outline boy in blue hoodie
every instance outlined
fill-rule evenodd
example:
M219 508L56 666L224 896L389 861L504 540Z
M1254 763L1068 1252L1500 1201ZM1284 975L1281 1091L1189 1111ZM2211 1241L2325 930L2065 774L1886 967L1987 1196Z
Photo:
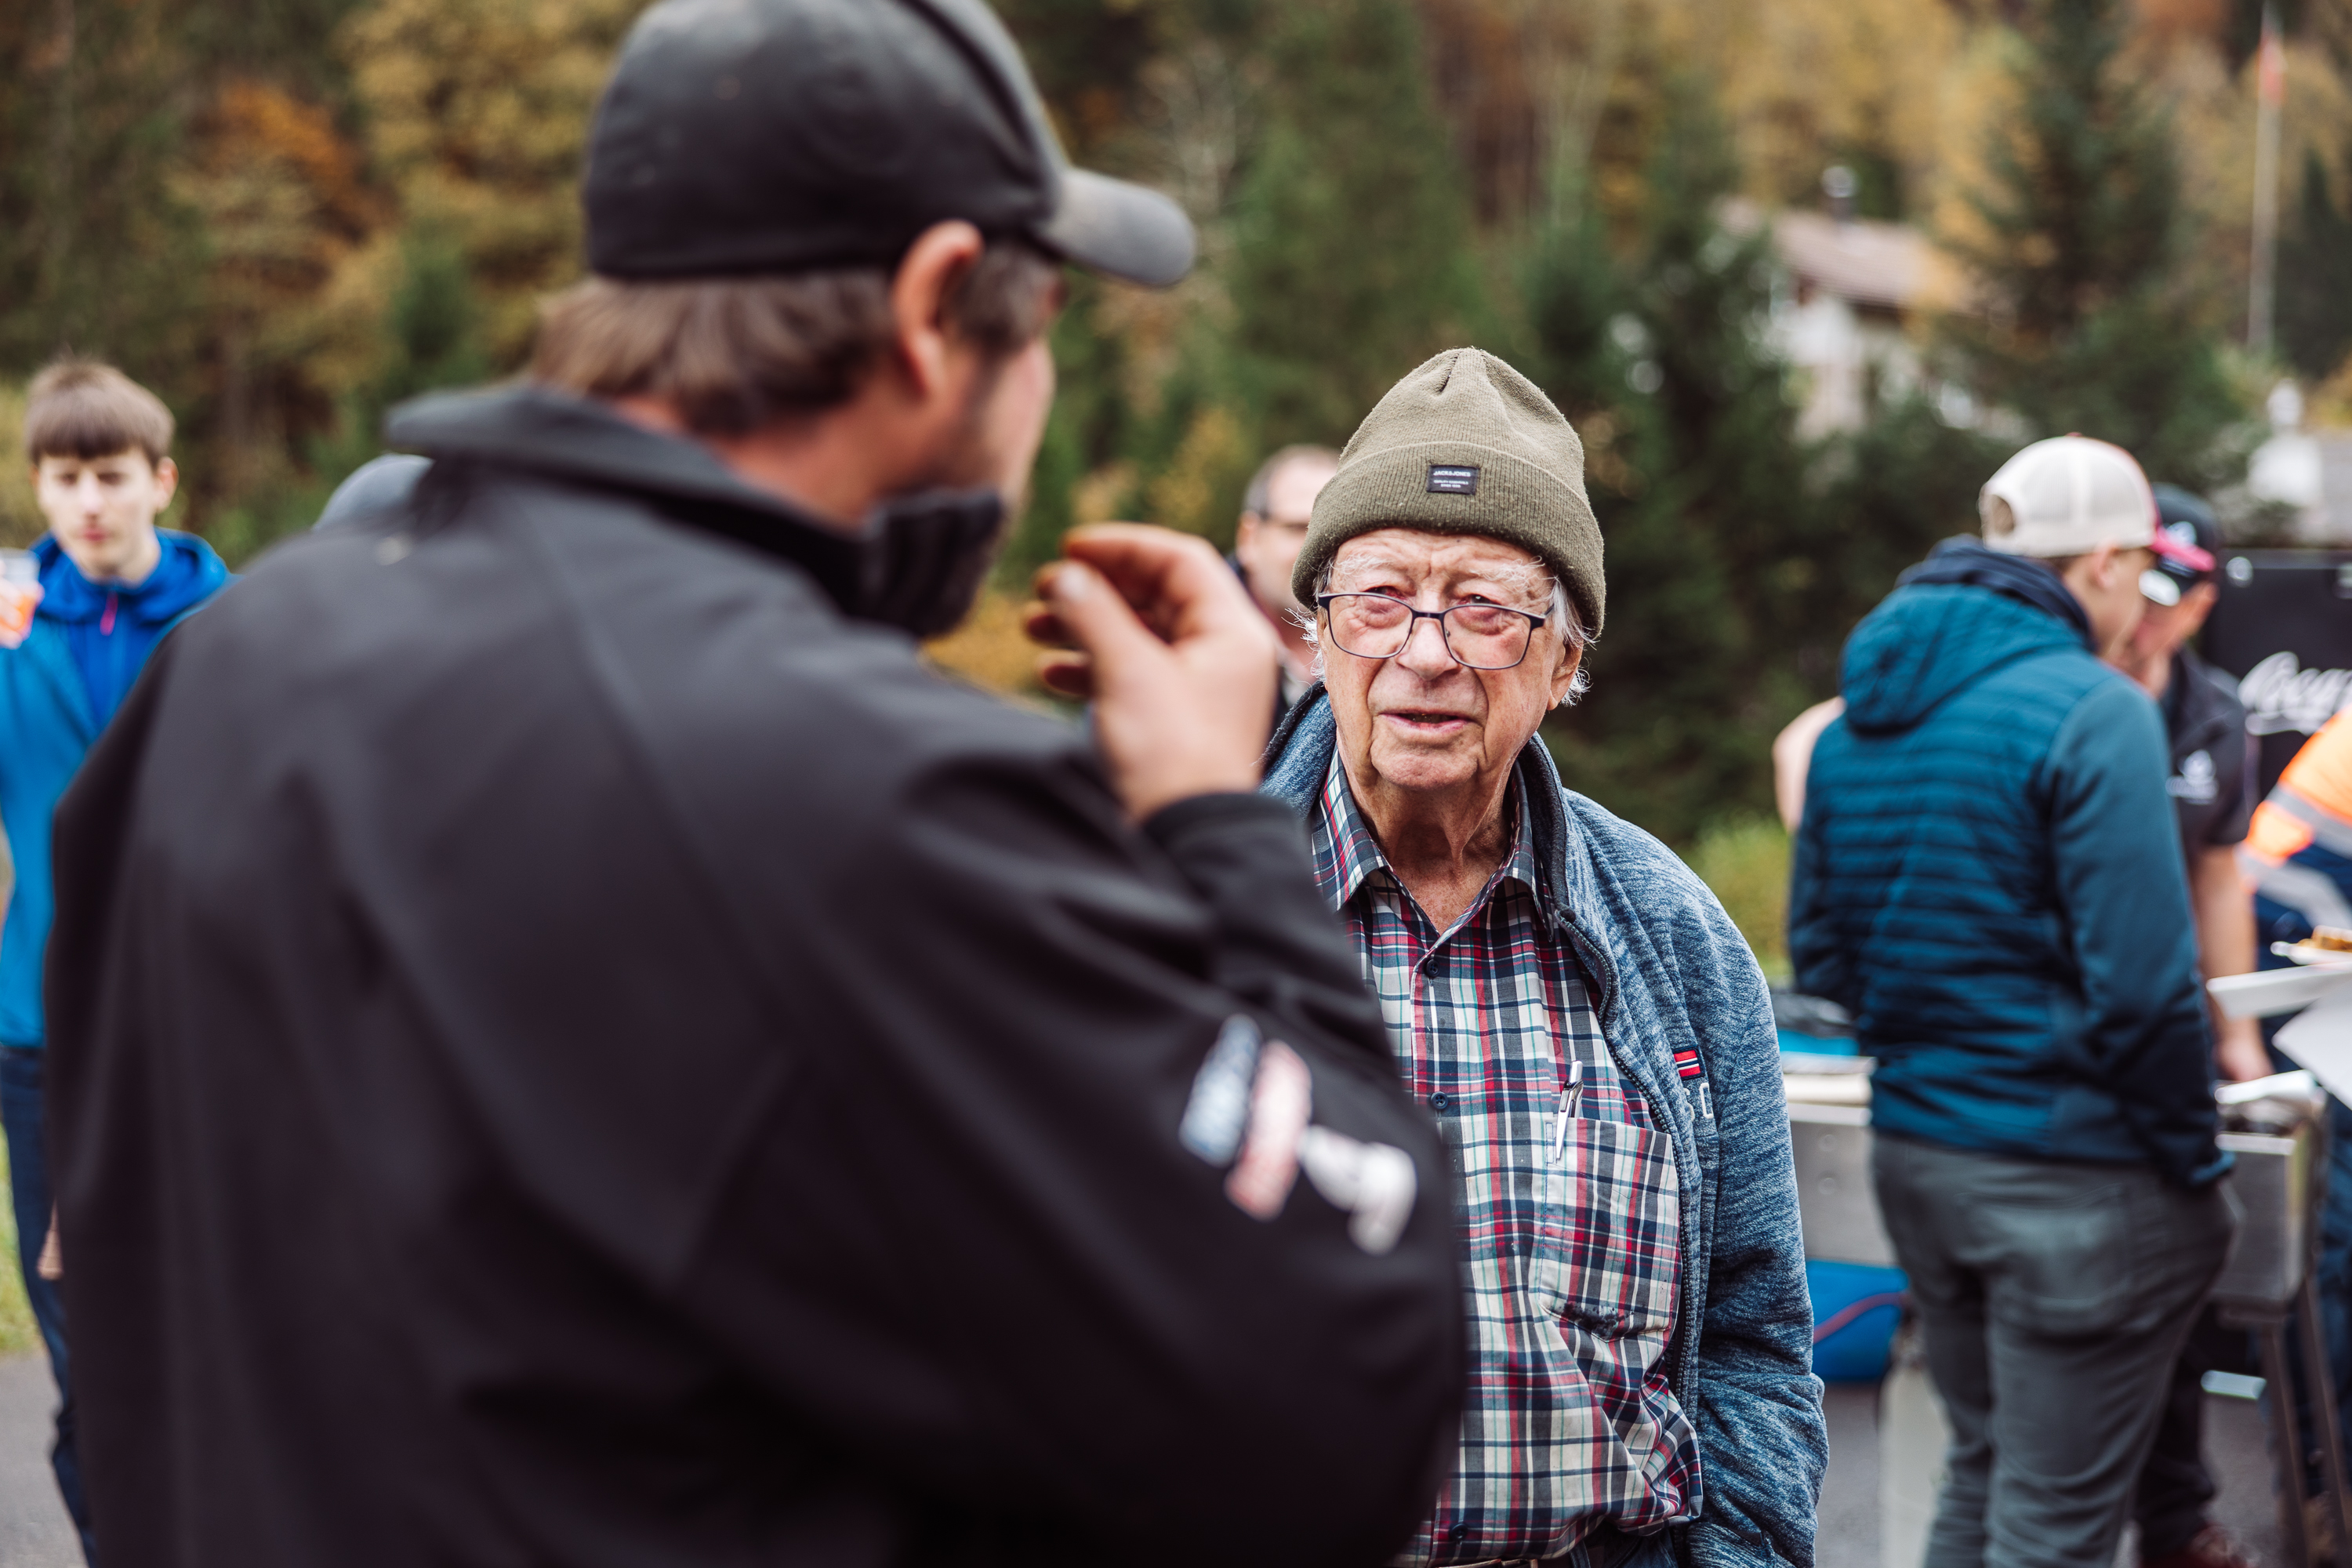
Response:
M1822 732L1811 761L1790 896L1790 943L1799 987L1846 1006L1871 1056L1875 1185L1954 1431L1948 1475L1927 1557L1928 1568L2102 1567L2110 1563L2179 1347L2225 1257L2233 1224L2221 1190L2210 1058L2162 719L2145 693L2100 659L2137 626L2158 508L2137 464L2110 445L2068 436L2026 447L1985 486L1983 540L1947 541L1857 628L1843 656L1844 713Z
M43 1142L44 1054L41 973L54 904L49 859L54 807L163 635L229 582L226 567L201 539L155 526L175 494L178 472L169 455L173 418L157 397L110 366L68 359L43 371L30 387L24 428L38 506L50 531L32 551L38 573L31 625L16 637L0 631L0 808L16 875L0 934L0 1125L5 1125L21 1270L61 1394L52 1459L61 1493L89 1551L89 1531L74 1440L74 1408L58 1287L35 1268L47 1239L52 1204Z

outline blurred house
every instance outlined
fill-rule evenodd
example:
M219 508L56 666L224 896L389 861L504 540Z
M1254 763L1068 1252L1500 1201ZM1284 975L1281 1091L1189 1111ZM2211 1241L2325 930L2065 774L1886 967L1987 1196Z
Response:
M1802 436L1815 437L1863 425L1876 404L1917 387L1924 373L1914 331L1923 315L1957 307L1962 292L1958 268L1909 226L1851 216L1851 201L1832 195L1833 212L1788 208L1769 214L1739 198L1726 203L1721 216L1727 229L1745 237L1769 226L1771 251L1780 269L1769 330L1773 342L1795 372ZM1974 424L1977 410L1957 386L1939 395L1947 416L1957 424Z
M2295 381L2279 381L2265 402L2271 434L2252 454L2245 489L2253 500L2285 513L2292 537L2298 543L2340 547L2352 542L2352 431L2306 428L2305 400Z

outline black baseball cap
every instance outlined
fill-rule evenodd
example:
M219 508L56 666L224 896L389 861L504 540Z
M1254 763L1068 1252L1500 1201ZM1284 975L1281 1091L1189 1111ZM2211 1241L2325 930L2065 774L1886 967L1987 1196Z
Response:
M2162 606L2177 605L2190 587L2213 578L2221 545L2218 521L2210 505L2196 495L2167 483L2152 487L2159 518L2149 546L2156 557L2156 564L2141 575L2142 596Z
M982 0L661 0L633 27L596 112L583 193L589 267L606 278L647 280L761 275L866 264L894 266L923 229L947 219L966 219L992 238L1016 235L1077 266L1136 283L1165 287L1189 271L1196 247L1192 224L1172 200L1137 184L1068 167L1013 40Z

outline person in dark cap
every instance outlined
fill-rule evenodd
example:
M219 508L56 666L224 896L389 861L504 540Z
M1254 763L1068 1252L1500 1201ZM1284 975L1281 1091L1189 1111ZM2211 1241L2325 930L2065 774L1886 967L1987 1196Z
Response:
M2217 519L2205 500L2173 485L2153 486L2159 522L2150 544L2157 560L2139 578L2145 605L2139 623L2113 660L2157 701L2164 721L2170 768L2166 787L2177 817L2187 871L2200 973L2205 980L2251 972L2258 963L2254 901L2237 860L2257 805L2253 749L2236 681L2205 662L2192 646L2217 599L2221 542ZM2252 1568L2253 1556L2208 1510L2219 1491L2202 1455L2203 1375L2223 1363L2231 1335L2210 1307L2201 1311L2174 1366L2153 1437L2133 1493L2143 1568ZM2244 1082L2273 1071L2257 1019L2230 1017L2210 1012L2218 1077Z
M938 676L917 651L967 608L1040 441L1054 379L1044 340L1067 262L1151 285L1187 269L1192 232L1164 197L1065 167L1009 37L973 0L666 0L637 23L597 112L584 184L590 279L550 306L524 382L398 410L389 440L432 461L404 500L274 551L235 594L166 644L63 810L52 1002L56 1145L92 1512L109 1565L736 1564L1370 1563L1409 1537L1459 1394L1464 1341L1442 1145L1388 1068L1381 1022L1284 807L1254 794L1275 690L1272 631L1204 542L1131 525L1082 532L1043 583L1053 679L1095 700L1093 738Z
M2111 659L2157 701L2164 719L2170 763L2167 786L2181 834L2197 928L2200 970L2206 979L2252 971L2256 962L2253 906L2237 864L2235 847L2245 840L2255 805L2254 755L2236 681L2202 659L2192 644L2217 600L2221 541L2216 518L2203 500L2171 485L2155 485L2159 523L2149 544L2156 560L2139 577L2144 606L2137 626ZM2212 1011L2217 1064L2225 1079L2250 1079L2272 1070L2257 1019L2229 1019Z
M1465 348L1439 355L1402 379L1363 421L1315 502L1292 586L1314 609L1323 673L1277 731L1265 789L1304 816L1321 892L1345 922L1388 1022L1394 1069L1444 1131L1462 1249L1472 1369L1454 1450L1400 1564L1546 1562L1624 1568L1811 1563L1826 1448L1778 1047L1767 986L1743 940L1709 890L1662 844L1564 786L1537 727L1581 689L1584 650L1603 624L1602 541L1584 489L1581 442L1546 395L1499 358Z

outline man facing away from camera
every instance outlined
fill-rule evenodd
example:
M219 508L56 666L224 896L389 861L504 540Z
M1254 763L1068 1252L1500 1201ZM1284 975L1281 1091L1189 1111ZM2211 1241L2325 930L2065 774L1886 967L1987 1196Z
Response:
M51 826L58 801L163 635L227 584L227 570L203 540L156 525L175 495L179 473L170 455L175 422L160 399L110 365L68 358L41 372L28 389L24 437L47 534L31 551L35 583L1 586L19 616L0 632L0 820L5 820L16 877L0 940L0 1121L5 1121L20 1269L61 1394L52 1460L61 1493L88 1551L91 1534L77 1443L78 1411L59 1287L36 1266L47 1249L52 1204L44 1129L47 1052L41 981L52 916Z
M1789 929L1799 988L1844 1005L1877 1067L1871 1082L1876 1193L1923 1326L1929 1369L1953 1425L1948 1473L1927 1549L1929 1568L2109 1563L2182 1341L2228 1250L2234 1223L2222 1191L2205 1014L2159 713L2145 693L2099 657L2119 658L2140 616L2158 510L2137 463L2106 443L2070 436L2033 444L2007 462L1982 491L1983 541L1947 541L1856 628L1843 657L1844 709L1813 747L1795 854Z
M2156 562L2139 575L2142 614L2135 628L2109 649L2108 661L2134 679L2159 706L2171 763L2166 788L2174 808L2188 876L2200 975L2208 980L2255 967L2253 903L2235 860L2253 810L2252 753L2234 683L2202 660L2190 645L2215 603L2219 527L2205 502L2174 486L2156 485L2159 525L2148 542ZM2218 1491L2202 1456L2203 1375L2216 1365L2222 1330L2210 1309L2200 1312L2176 1362L2153 1439L2133 1492L2133 1510L2146 1568L2244 1568L2251 1560L2242 1546L2206 1511ZM1793 834L1801 816L1811 752L1822 730L1845 710L1838 698L1799 715L1774 743L1776 779L1785 820ZM2273 1071L2257 1022L2226 1019L2210 1008L2219 1075L2241 1081Z
M1470 1380L1453 1461L1402 1564L1559 1562L1586 1568L1810 1563L1826 1448L1777 1043L1764 979L1714 896L1659 842L1564 787L1537 729L1580 688L1583 655L1603 613L1602 542L1584 489L1581 443L1549 398L1499 358L1468 348L1443 353L1407 374L1365 419L1317 502L1292 585L1316 609L1324 674L1275 738L1265 788L1305 817L1319 886L1346 925L1386 1020L1398 1076L1436 1118L1448 1145L1471 1330Z
M1069 653L1055 668L1096 699L1094 739L935 675L916 647L967 608L1045 426L1061 259L1162 285L1190 264L1191 228L1163 197L1063 167L1012 40L971 0L667 0L634 28L597 114L584 188L592 279L551 306L525 384L409 405L390 438L433 459L404 500L285 546L164 649L59 818L65 896L53 971L62 1227L82 1362L91 1506L110 1566L743 1563L1364 1563L1409 1536L1458 1401L1464 1342L1442 1147L1390 1069L1381 1021L1284 806L1254 795L1275 685L1273 637L1223 563L1201 542L1131 526L1085 534L1044 586Z

